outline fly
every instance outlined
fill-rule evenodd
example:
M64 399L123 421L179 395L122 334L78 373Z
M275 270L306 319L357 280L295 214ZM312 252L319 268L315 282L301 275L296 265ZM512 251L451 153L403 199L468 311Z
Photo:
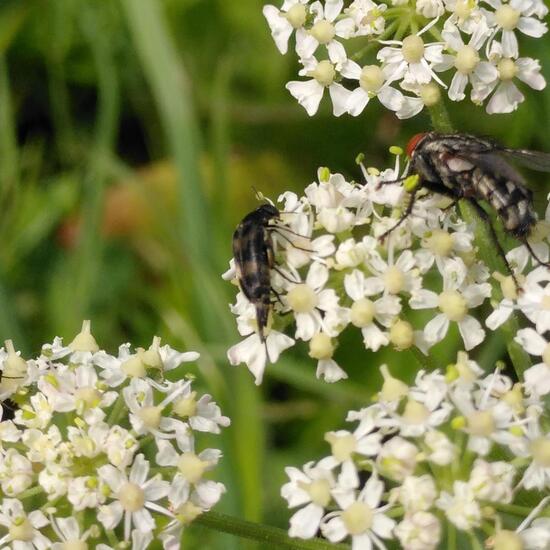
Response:
M464 199L471 203L482 219L488 223L494 241L509 271L513 274L487 213L478 202L486 201L495 211L502 223L505 231L523 243L538 263L542 265L548 265L538 258L527 240L537 222L537 216L533 206L533 196L524 179L507 160L514 160L534 170L550 172L550 154L520 149L507 148L491 140L465 134L443 134L436 132L429 132L415 135L409 142L406 149L410 162L405 174L399 181L406 179L410 175L417 175L420 179L411 193L411 198L406 210L398 222L381 237L384 238L404 221L411 213L419 190L424 189L450 197L453 201L451 206Z

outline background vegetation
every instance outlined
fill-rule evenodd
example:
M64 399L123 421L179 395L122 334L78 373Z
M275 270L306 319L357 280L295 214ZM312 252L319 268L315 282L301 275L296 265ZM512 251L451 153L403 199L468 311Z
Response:
M228 489L220 509L236 516L286 527L289 514L279 496L285 465L297 465L326 453L322 433L342 426L345 410L365 404L381 379L376 367L387 360L395 374L410 380L417 368L412 355L362 352L359 340L345 334L336 357L351 375L349 381L332 386L314 380L314 363L300 345L267 371L266 383L257 389L245 367L229 368L224 351L239 338L227 306L236 290L220 278L231 255L231 235L238 221L257 205L251 185L274 198L285 189L300 191L314 179L319 164L359 180L354 156L365 151L369 165L384 166L389 144L404 144L413 133L430 129L427 113L403 124L372 103L362 117L334 119L328 104L311 120L283 88L297 74L291 58L278 55L261 12L263 0L56 0L52 2L3 0L0 8L0 337L13 339L25 357L38 351L41 344L57 335L72 339L84 318L90 318L99 345L115 353L116 344L127 341L146 347L156 333L175 348L196 349L203 354L194 372L233 420L223 439L223 479ZM514 114L492 117L470 105L452 106L453 123L462 131L492 135L509 145L549 150L550 90L540 93L524 89L528 101ZM188 548L245 547L245 543L192 526L186 533ZM527 54L542 60L545 77L550 79L550 37L527 43ZM503 354L503 341L492 339L476 355L488 367ZM543 176L530 174L542 203L549 189ZM445 350L435 348L434 359L443 365L454 358Z

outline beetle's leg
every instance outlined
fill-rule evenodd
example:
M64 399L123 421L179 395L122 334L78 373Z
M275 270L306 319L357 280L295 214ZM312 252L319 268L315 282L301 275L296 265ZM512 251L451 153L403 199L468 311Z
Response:
M283 225L268 225L267 228L269 230L276 231L280 230L284 230L290 233L291 234L307 240L311 240L311 238L300 234L295 232L289 228Z
M276 231L275 231L278 235L286 241L294 248L305 252L312 253L315 251L308 249L298 246L291 241L288 237L283 234Z
M301 284L301 281L296 281L291 278L286 274L280 270L277 266L273 266L272 269L278 273L285 280L294 284Z
M417 188L411 192L410 196L410 200L408 205L405 211L397 222L388 230L379 236L379 240L383 243L387 236L400 226L411 214L416 200Z
M498 236L492 223L490 217L484 209L477 203L475 199L470 198L468 201L476 210L479 216L488 227L490 232L491 238L497 249L498 254L499 254L504 262L506 267L514 282L517 290L520 290L520 286L515 274L512 269L511 265L506 257L506 253L499 241Z

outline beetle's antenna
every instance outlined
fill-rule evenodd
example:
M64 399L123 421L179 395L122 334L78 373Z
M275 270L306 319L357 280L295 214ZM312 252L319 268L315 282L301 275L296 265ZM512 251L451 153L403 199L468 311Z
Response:
M273 206L275 206L272 200L267 197L253 186L251 186L252 191L254 192L255 196L258 201L264 201L269 204Z

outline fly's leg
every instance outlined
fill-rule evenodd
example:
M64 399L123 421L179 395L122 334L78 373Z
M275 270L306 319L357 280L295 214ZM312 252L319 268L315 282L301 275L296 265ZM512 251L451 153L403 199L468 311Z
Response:
M475 208L479 216L487 226L490 231L491 238L497 249L497 252L504 262L507 269L515 284L517 290L521 289L520 285L512 268L506 257L505 251L501 245L494 227L488 214L474 199L468 199L469 203Z
M395 225L381 235L379 237L379 241L383 243L387 236L400 226L411 214L416 200L417 192L416 188L411 194L409 203L405 211L400 218L395 224Z
M543 262L536 254L531 246L528 242L526 238L524 241L523 239L523 244L524 244L531 255L536 261L539 265L549 268L550 268L550 262Z

